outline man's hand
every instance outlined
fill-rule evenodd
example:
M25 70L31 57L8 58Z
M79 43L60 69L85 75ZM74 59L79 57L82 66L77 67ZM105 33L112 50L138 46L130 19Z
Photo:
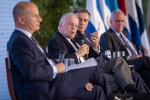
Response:
M86 90L88 91L92 91L93 87L93 86L89 81L85 86Z
M86 44L81 45L80 48L76 51L76 55L77 54L79 58L83 56L84 56L84 55L89 53L89 46Z
M65 65L63 63L59 63L55 65L57 69L57 73L61 73L64 72L65 68Z
M93 46L96 50L99 46L99 42L100 38L98 32L93 32L95 33L91 33L91 41L93 42Z
M135 56L130 56L130 60L132 60L142 57L142 55L133 55Z

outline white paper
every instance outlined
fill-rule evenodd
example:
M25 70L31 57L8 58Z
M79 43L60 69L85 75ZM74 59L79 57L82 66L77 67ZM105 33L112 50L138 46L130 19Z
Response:
M96 62L95 58L91 58L82 63L77 64L73 64L73 65L67 67L64 72L66 72L70 70L78 69L82 68L93 67L97 66L97 60Z

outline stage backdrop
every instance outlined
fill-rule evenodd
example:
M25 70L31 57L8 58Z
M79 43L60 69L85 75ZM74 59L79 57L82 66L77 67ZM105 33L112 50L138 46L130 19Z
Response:
M11 100L10 97L8 90L6 75L5 64L5 59L7 56L6 52L6 48L7 42L11 34L14 29L14 22L12 14L12 12L14 5L18 2L22 0L20 0L0 0L0 100ZM23 0L24 1L31 1L29 0Z

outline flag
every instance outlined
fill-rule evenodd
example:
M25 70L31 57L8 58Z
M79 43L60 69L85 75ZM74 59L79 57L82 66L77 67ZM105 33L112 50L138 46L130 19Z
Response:
M106 0L97 0L97 6L98 10L100 13L100 14L102 17L106 30L108 30L110 27L110 20L111 12L108 6L110 4L107 5L105 1Z
M113 11L118 9L118 5L117 0L106 0L106 3L109 8L112 13Z
M135 0L125 0L126 7L128 12L128 18L131 32L132 40L134 44L141 46L140 33L138 19L136 7L135 2Z
M99 11L98 10L96 0L86 0L86 8L90 13L91 14L90 19L88 25L86 29L86 32L90 33L93 32L98 32L99 34L99 36L102 36L100 35L106 31L106 30L102 19Z
M142 49L143 47L145 52L144 53L148 54L148 50L150 53L150 48L148 40L147 36L148 38L146 30L144 23L144 17L142 4L141 0L135 0L135 3L137 12L139 25L140 34L141 38L140 36L141 39Z
M125 15L125 23L124 30L127 34L130 40L132 40L130 28L128 18L128 14L126 8L125 1L123 0L117 0L118 2L118 6L121 11L122 9L122 11Z
M150 45L150 0L148 2L147 17L147 32L149 43Z

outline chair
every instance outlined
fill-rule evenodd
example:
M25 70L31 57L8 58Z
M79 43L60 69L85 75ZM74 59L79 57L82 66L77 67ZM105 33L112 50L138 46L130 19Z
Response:
M5 58L6 70L7 78L8 88L10 95L10 96L12 100L17 100L17 98L14 91L13 84L12 76L11 69L11 64L9 59L9 55L8 58Z

